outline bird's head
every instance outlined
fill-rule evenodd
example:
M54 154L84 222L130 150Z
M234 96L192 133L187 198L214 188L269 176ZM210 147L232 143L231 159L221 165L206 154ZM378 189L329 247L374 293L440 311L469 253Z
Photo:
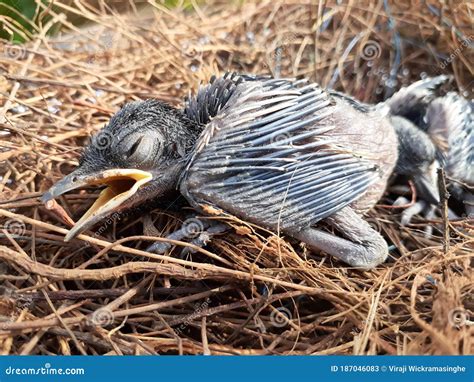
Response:
M98 198L85 214L76 223L64 239L69 240L112 214L135 206L158 197L176 187L179 175L185 163L187 154L194 144L198 134L198 126L185 117L179 110L156 100L146 100L127 104L113 116L108 124L92 138L90 143L84 150L78 166L74 171L56 183L44 195L41 201L46 202L72 190L87 186L105 186Z
M395 170L398 174L407 176L413 180L418 192L423 199L433 204L438 204L440 199L438 183L437 169L444 165L445 159L442 153L437 148L428 135L411 122L402 117L396 116L391 116L390 118L398 137L398 159Z

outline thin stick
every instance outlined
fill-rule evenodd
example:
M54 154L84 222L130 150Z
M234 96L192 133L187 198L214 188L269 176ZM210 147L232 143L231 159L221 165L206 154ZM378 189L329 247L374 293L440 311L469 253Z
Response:
M443 230L443 251L446 256L449 252L450 244L449 220L448 218L448 200L450 195L447 189L444 168L438 168L437 172L438 178L438 185L440 197L440 207L442 216Z

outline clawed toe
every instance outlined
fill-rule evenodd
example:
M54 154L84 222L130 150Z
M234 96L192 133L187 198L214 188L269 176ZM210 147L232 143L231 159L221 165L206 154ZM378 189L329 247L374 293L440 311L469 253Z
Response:
M172 247L173 246L169 243L159 241L161 242L156 242L149 246L146 250L148 252L154 253L157 254L162 254L164 253Z
M211 223L206 230L202 232L196 237L191 240L190 243L197 247L201 248L205 247L210 240L216 235L223 233L229 230L229 226L219 223ZM185 247L181 252L181 256L183 256L197 252L196 249L189 247Z
M427 203L422 200L419 200L411 206L402 212L401 217L401 225L404 226L408 225L411 221L415 215L419 214L423 211L424 211L427 206Z
M185 220L183 223L181 228L165 237L169 240L185 241L200 248L204 247L209 242L213 236L225 232L230 228L227 225L206 220L201 220L194 217ZM162 254L172 248L173 244L168 242L156 242L147 248L147 251L158 254ZM184 247L180 254L180 258L196 252L196 248Z

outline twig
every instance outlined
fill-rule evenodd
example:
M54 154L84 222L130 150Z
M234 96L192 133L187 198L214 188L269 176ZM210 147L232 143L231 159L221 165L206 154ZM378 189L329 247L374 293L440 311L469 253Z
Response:
M443 250L445 255L447 255L449 251L450 245L449 218L448 220L448 200L450 196L449 192L447 190L444 169L440 167L437 171L438 179L438 185L440 197L440 206L442 218L443 228Z

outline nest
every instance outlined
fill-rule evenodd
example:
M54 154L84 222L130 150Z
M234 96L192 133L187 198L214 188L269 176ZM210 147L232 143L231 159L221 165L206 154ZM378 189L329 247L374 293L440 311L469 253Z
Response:
M20 29L14 21L4 17L4 29L22 34L29 42L21 45L3 41L0 59L0 193L0 351L4 354L468 354L474 352L471 322L473 308L472 223L466 217L448 222L440 217L430 221L419 218L406 227L400 225L401 209L391 208L393 188L366 217L394 247L387 262L370 271L355 270L323 254L311 253L300 244L232 218L225 219L233 228L232 233L215 237L208 246L187 257L180 256L180 249L187 244L178 242L163 256L144 251L150 243L179 228L189 210L187 205L119 216L70 242L62 241L68 227L61 217L41 204L39 198L52 184L73 169L89 136L101 128L125 101L154 97L177 105L187 93L212 75L230 71L304 77L352 95L365 102L376 102L425 75L453 73L458 90L469 97L473 87L472 24L473 4L464 2L414 1L389 2L366 0L341 4L333 0L312 4L302 1L264 1L260 3L196 5L170 9L155 3L118 12L102 1L96 5L78 0L48 7L39 2L38 20L34 34ZM72 191L58 202L76 220L93 202L97 190ZM76 28L71 19L80 19L87 24ZM434 234L427 237L423 229L434 226ZM62 31L51 37L50 30Z

